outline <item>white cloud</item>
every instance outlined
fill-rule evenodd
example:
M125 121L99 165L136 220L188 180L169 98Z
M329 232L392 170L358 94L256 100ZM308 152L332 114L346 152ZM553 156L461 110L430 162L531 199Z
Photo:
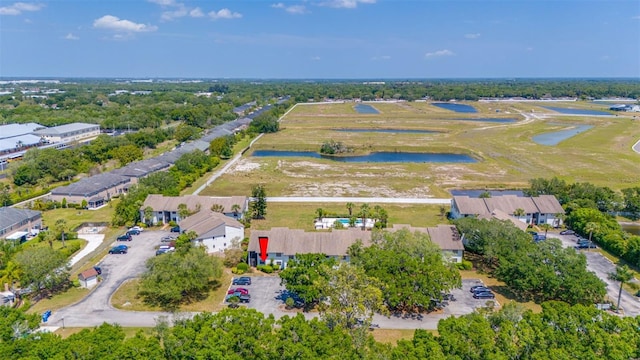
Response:
M384 55L380 56L375 56L371 58L371 60L376 61L383 61L390 60L391 58L391 56L387 55Z
M534 50L534 48L532 47L528 47L524 49L528 52L530 52Z
M305 6L303 5L295 5L287 6L283 3L276 3L271 5L272 8L282 9L291 14L304 14L309 12Z
M190 16L196 18L205 16L204 12L198 7L192 9L189 13Z
M79 37L77 36L72 33L68 33L64 38L64 39L69 40L79 40Z
M222 19L234 19L241 18L242 14L235 12L233 12L227 8L224 8L216 12L215 10L208 13L208 15L211 19L215 20Z
M17 2L8 6L0 7L0 15L19 15L23 12L32 12L41 10L45 5L37 3L29 3Z
M172 6L176 4L175 0L148 0L149 2L157 4L163 6Z
M438 50L433 52L429 52L425 54L426 59L427 58L440 57L447 56L451 56L455 55L455 53L447 49L442 49L444 50Z
M119 32L126 32L130 33L137 32L151 32L157 30L157 26L141 24L142 23L136 23L129 20L121 19L117 17L110 15L107 15L95 20L93 24L93 28L105 29L114 31Z
M161 16L161 19L166 21L170 21L176 18L178 18L186 16L189 12L187 8L183 6L181 6L175 10L169 11L164 11Z
M640 20L640 15L636 16L633 16L632 19L636 20Z
M318 61L322 59L318 56L314 56L310 58L312 61Z
M351 9L355 8L360 4L372 4L376 3L376 0L327 0L319 3L318 5L330 7L335 8L347 8Z
M464 37L468 39L476 39L480 37L482 35L479 33L467 33L469 34L465 34Z

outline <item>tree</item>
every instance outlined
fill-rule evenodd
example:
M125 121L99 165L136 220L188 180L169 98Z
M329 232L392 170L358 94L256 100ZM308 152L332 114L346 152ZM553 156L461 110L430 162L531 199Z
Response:
M598 231L600 227L598 223L594 222L588 222L583 229L589 233L589 243L591 243L592 239L593 232L597 232Z
M362 204L360 209L359 216L361 217L362 221L362 230L365 230L366 228L366 219L368 218L370 211L370 209L369 204L365 203L363 204Z
M377 279L367 276L362 268L341 262L338 266L325 269L327 275L318 279L316 283L319 288L323 298L319 305L320 314L330 327L340 327L351 330L361 327L367 330L370 326L374 314L378 312L384 314L388 313L383 301L383 295L380 289L381 284Z
M213 204L211 207L211 211L221 213L225 212L224 211L224 206L220 204Z
M233 155L232 148L227 138L225 137L218 137L210 142L209 151L212 156L217 156L221 158L228 158Z
M545 232L545 237L547 236L548 230L549 230L553 227L550 224L546 223L542 224L540 226L541 230L542 228Z
M142 277L140 285L140 294L148 303L161 306L166 309L174 309L181 303L187 303L203 299L207 294L209 290L218 280L222 274L222 267L221 260L217 257L210 257L202 247L191 247L185 253L177 252L150 258L146 264L147 269Z
M482 198L491 198L491 193L488 191L484 191L477 197Z
M35 247L31 248L27 248L15 255L15 262L20 267L22 274L20 278L21 287L25 288L32 286L35 293L39 295L42 290L48 289L52 291L58 286L68 281L67 259L63 254L48 247Z
M349 216L350 218L353 214L353 208L355 207L354 203L350 202L347 202L346 205L347 210L348 209Z
M454 264L443 258L440 248L430 240L428 234L418 232L412 233L405 229L393 232L375 231L372 235L372 245L364 248L361 243L354 244L349 250L352 264L362 267L367 275L380 281L385 302L390 309L396 311L419 312L434 309L433 300L442 300L442 294L461 286L460 275Z
M619 312L622 292L623 288L623 285L629 282L633 279L633 274L627 265L617 266L615 272L609 274L608 278L611 280L620 282L618 298L616 307L616 311Z
M62 242L62 246L66 248L65 239L65 231L66 233L68 227L67 223L65 219L58 219L55 224L55 227L56 231L60 233L60 238Z
M266 215L266 209L267 205L266 196L266 192L263 184L253 185L252 190L251 211L253 219L264 219Z
M239 214L241 209L240 205L236 204L233 204L231 208L232 211L235 218L237 218Z
M319 221L323 221L322 220L324 216L324 210L321 208L317 208L316 210L316 214Z
M186 204L182 203L180 204L179 204L177 208L178 210L178 215L182 221L183 218L184 219L190 215L190 212Z
M327 277L327 269L334 267L337 261L333 258L328 258L323 254L297 254L295 258L289 261L286 268L278 274L287 290L297 295L308 307L318 303L322 297L321 290L316 282L320 279Z
M518 208L514 210L513 215L517 217L521 217L526 215L525 210L521 208Z
M112 157L119 161L120 165L123 166L134 161L139 160L143 158L143 150L134 145L130 144L126 145L111 150Z
M151 206L148 206L144 208L143 213L144 211L145 222L147 225L151 225L152 223L154 210L153 209Z
M445 206L446 205L440 205L439 208L439 212L442 219L444 219L447 212L447 210Z

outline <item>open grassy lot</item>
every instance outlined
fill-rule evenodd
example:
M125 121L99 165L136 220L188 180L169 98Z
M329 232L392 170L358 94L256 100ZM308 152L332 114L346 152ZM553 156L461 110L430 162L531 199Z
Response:
M136 279L126 282L114 293L111 299L112 304L116 309L135 311L161 311L161 308L149 305L144 302L142 297L138 297L139 287L139 280ZM207 297L203 300L181 306L178 311L195 312L213 312L222 310L224 307L223 302L232 277L229 271L225 269L222 278L218 280L218 285L211 289Z
M352 103L338 104L298 105L281 121L281 132L264 136L254 145L254 149L319 151L323 142L329 140L341 141L357 154L380 151L468 154L480 161L476 163L342 163L327 159L304 158L248 157L242 160L202 194L228 195L248 194L252 185L258 183L266 184L269 196L327 196L448 197L448 190L458 188L522 188L530 178L558 176L569 181L587 181L617 189L633 186L640 181L640 155L633 152L630 147L640 138L640 128L632 117L624 114L609 117L561 115L540 106L544 105L604 110L606 105L581 102L564 103L469 103L480 111L474 114L459 114L424 103L373 103L381 114L356 114ZM565 140L554 146L538 145L531 137L544 133L568 129L581 124L593 125L592 129ZM335 131L344 128L432 130L437 133L388 133ZM459 120L460 118L516 118L514 123L497 123Z
M540 305L533 302L534 301L523 302L519 300L512 294L504 283L494 278L482 273L472 270L467 271L461 270L460 272L462 279L477 279L482 280L485 285L486 286L492 289L496 296L496 300L503 306L509 302L516 302L523 306L526 309L531 310L535 313L539 313L543 310Z
M415 331L414 329L375 329L370 333L376 341L389 344L396 345L399 340L409 340L413 339ZM437 330L426 330L437 336L438 333Z
M317 217L315 209L322 208L324 212L329 214L327 217L333 216L330 214L348 215L348 211L345 204L335 203L268 203L266 220L252 220L250 229L263 230L267 230L273 227L288 227L292 229L302 229L308 231L314 230L314 219ZM411 205L379 204L389 213L389 225L398 224L407 224L418 227L434 226L438 224L447 223L447 220L441 218L438 205ZM353 212L358 213L361 204L356 203ZM371 203L369 208L373 208L376 204Z

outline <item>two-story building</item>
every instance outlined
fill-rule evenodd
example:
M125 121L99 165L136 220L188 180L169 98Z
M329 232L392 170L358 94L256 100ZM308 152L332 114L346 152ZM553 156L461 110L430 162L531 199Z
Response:
M471 198L467 196L454 196L452 200L450 215L453 219L464 217L491 217L494 212L498 210L511 216L526 224L538 225L547 224L556 227L561 225L561 221L558 217L559 214L564 214L564 210L554 195L542 195L535 197L521 197L513 195L503 195L489 198Z
M145 200L143 205L139 208L142 221L154 224L160 223L165 224L173 221L177 223L183 220L180 215L179 207L183 204L190 213L198 212L201 210L214 210L234 219L242 219L243 215L248 209L248 198L244 196L218 197L214 197L193 195L188 195L172 197L158 194L151 194ZM152 210L148 220L145 213L148 207Z
M34 134L38 135L48 142L53 143L58 143L81 142L90 140L100 135L100 125L84 123L71 123L63 125L42 129L34 131Z
M244 225L231 217L209 210L203 210L180 221L179 225L182 232L188 232L193 231L198 235L194 241L196 244L205 247L208 253L222 252L226 249L230 248L236 243L238 247L244 238Z

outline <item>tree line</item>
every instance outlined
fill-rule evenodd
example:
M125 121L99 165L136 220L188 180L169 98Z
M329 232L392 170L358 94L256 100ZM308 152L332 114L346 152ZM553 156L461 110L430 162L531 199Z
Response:
M639 318L619 317L582 305L571 306L560 302L543 303L542 313L535 313L510 304L497 311L484 309L468 315L444 319L439 322L437 336L425 330L415 330L413 336L396 344L383 343L375 341L368 330L352 333L340 327L332 327L325 321L317 319L307 320L301 315L276 319L251 309L227 309L217 314L205 313L197 315L192 319L178 319L172 327L161 319L148 335L141 331L129 338L118 325L104 324L92 329L85 329L66 338L50 333L31 333L38 325L40 316L5 307L0 307L0 357L8 359L196 359L362 359L395 360L432 359L436 360L477 359L599 359L622 360L640 357L640 343Z

